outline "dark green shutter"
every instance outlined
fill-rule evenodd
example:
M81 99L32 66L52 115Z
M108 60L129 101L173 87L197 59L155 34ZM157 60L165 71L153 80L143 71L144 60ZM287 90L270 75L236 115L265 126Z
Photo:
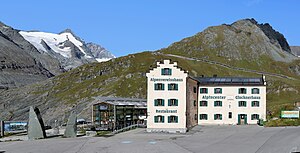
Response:
M168 123L172 122L171 121L171 117L169 115L168 117Z
M157 123L158 121L158 116L154 116L154 122Z
M157 106L158 106L158 100L156 98L154 101L154 105Z
M254 114L251 115L251 120L255 119L254 118Z
M220 88L220 92L222 95L222 88Z
M162 99L162 106L164 106L164 99Z
M222 120L222 114L220 114L220 120Z
M245 87L245 94L247 94L247 89Z
M169 75L172 75L172 69L169 69Z
M171 99L168 99L168 106L171 106Z
M245 124L247 124L247 114L245 114L245 118L244 121L245 119Z
M214 115L214 119L215 121L217 117L215 113Z
M175 84L175 90L178 90L178 84Z
M161 70L161 75L165 75L165 71L163 67Z
M241 92L241 88L239 88L238 91L239 95Z
M178 116L175 116L175 122L178 123Z
M216 88L214 88L214 92L216 95Z
M220 101L220 106L222 106L222 101Z
M168 84L168 90L171 90L171 84Z
M214 101L214 106L216 106L216 101Z
M164 90L164 84L162 84L162 90Z
M242 124L241 123L241 118L239 113L238 115L238 125Z
M164 116L162 116L162 123L164 123Z
M254 101L252 101L251 104L252 108L254 105Z
M154 84L155 86L154 85L155 90L158 90L158 84Z
M203 93L203 88L200 88L200 93Z

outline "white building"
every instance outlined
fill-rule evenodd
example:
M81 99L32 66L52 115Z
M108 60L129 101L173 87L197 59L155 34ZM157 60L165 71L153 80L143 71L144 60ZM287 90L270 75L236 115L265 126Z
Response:
M164 60L162 63L158 62L157 67L150 71L147 75L147 116L147 131L150 132L156 131L175 132L185 133L187 129L193 126L197 125L197 107L197 81L189 77L187 72L186 72L177 66L177 62L173 62L173 63L169 60Z
M224 77L205 77L193 78L188 75L188 72L183 70L177 66L177 62L172 62L169 60L165 60L162 62L157 62L157 67L152 69L147 75L147 131L150 132L157 131L186 133L185 132L190 128L198 124L256 124L258 119L266 120L266 83L264 77L258 78Z
M265 77L259 78L223 77L205 77L196 79L199 81L199 95L198 97L199 105L198 109L199 115L198 125L207 124L257 124L257 120L260 119L266 120L266 86Z

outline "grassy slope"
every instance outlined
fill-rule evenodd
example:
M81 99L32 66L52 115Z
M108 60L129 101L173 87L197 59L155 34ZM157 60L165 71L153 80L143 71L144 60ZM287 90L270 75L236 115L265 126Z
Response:
M54 85L52 88L47 88L44 90L40 87L38 91L32 91L32 94L41 94L45 92L49 93L50 98L54 98L66 105L78 102L83 99L88 100L93 96L107 96L130 97L146 98L146 80L145 73L148 72L149 68L155 66L156 61L159 61L165 59L170 59L174 61L178 61L179 66L186 70L188 70L191 76L197 76L202 75L211 76L216 73L220 76L260 76L256 74L250 73L227 69L222 67L201 62L185 60L179 58L169 57L149 52L144 52L123 57L110 61L102 63L94 63L85 65L56 77L53 79ZM273 112L273 116L278 116L279 110L283 107L289 107L296 101L300 101L300 97L298 93L300 90L300 84L299 80L295 80L283 79L275 77L267 77L268 84L267 88L268 92L267 99L267 109Z

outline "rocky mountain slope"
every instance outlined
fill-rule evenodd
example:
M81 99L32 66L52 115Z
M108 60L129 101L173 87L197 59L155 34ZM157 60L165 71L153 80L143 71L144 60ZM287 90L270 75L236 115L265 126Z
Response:
M47 54L56 59L58 59L61 65L65 70L69 70L77 67L83 64L99 61L105 61L116 57L111 53L101 46L94 43L86 43L73 33L69 28L57 34L42 32L30 32L20 31L19 33L29 42L36 47L38 51L42 53Z
M230 25L225 25L210 27L194 36L187 38L168 47L154 52L145 52L126 56L100 63L92 63L81 66L70 71L42 82L32 85L26 86L16 89L12 89L0 92L0 109L5 111L0 112L0 117L6 120L23 120L27 118L29 104L39 107L47 124L53 124L56 119L61 123L65 122L71 109L76 106L79 118L85 118L91 121L91 108L93 96L106 96L129 97L146 98L146 74L151 67L155 66L155 62L165 59L170 59L176 61L183 69L188 70L191 76L197 76L201 75L210 76L217 74L220 76L254 76L258 77L262 74L265 74L268 82L267 91L267 108L272 112L278 111L286 104L292 104L296 101L300 101L299 91L300 93L300 60L291 54L284 42L279 43L279 41L283 41L282 37L277 40L278 33L266 34L257 23L247 19L236 22Z
M292 46L290 47L293 54L299 57L300 57L300 46Z
M0 22L0 57L1 61L0 76L0 89L5 89L13 87L17 87L29 84L46 79L86 63L108 60L115 57L107 50L99 45L89 43L87 44L78 37L73 34L71 30L66 30L59 34L54 34L42 32L28 32L17 30Z

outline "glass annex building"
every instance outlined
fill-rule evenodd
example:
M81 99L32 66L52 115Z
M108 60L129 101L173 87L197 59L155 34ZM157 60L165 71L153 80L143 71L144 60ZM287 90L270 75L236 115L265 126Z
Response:
M123 128L131 125L138 124L145 124L146 115L147 111L146 100L144 99L121 98L100 97L98 97L94 102L92 112L92 121L95 126L97 130L115 130Z
M147 78L147 132L153 132L157 131L162 132L177 132L184 133L190 128L196 125L211 124L257 124L258 119L266 120L266 82L264 76L255 78L245 77L218 77L215 75L212 77L192 77L188 75L188 72L178 67L177 62L172 62L169 60L165 60L161 62L157 62L157 67L152 69L146 74Z

